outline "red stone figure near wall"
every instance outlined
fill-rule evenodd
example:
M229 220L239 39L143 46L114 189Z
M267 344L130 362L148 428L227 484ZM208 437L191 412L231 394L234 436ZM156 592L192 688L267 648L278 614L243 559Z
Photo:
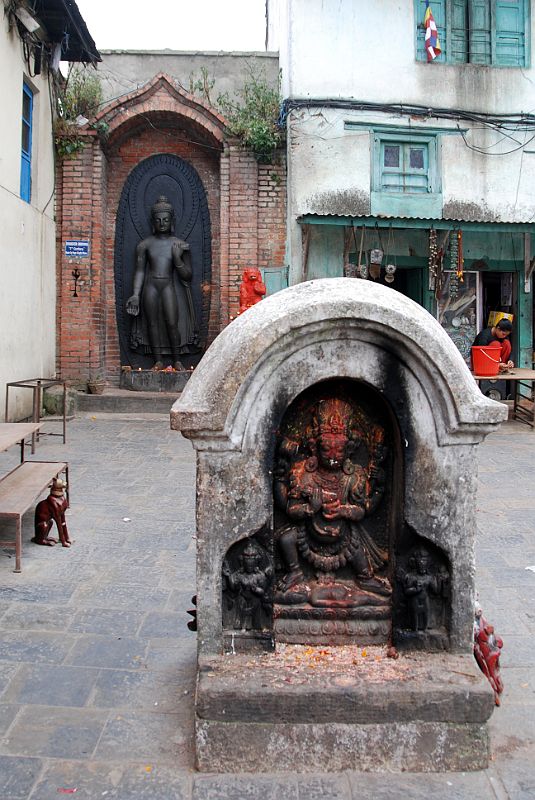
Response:
M479 666L491 685L494 691L496 705L500 706L500 695L503 691L503 682L500 673L500 656L503 645L503 640L499 636L495 634L494 628L483 616L481 607L476 603L475 619L474 624L474 655Z
M260 301L266 293L266 287L262 280L259 268L246 268L243 273L240 288L240 300L239 315L246 310Z

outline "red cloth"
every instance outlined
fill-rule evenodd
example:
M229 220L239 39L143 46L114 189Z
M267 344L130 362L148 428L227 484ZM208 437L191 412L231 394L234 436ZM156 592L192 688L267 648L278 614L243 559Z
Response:
M500 342L501 353L500 354L500 360L502 363L506 363L510 360L511 350L512 350L510 341L507 339L505 339Z

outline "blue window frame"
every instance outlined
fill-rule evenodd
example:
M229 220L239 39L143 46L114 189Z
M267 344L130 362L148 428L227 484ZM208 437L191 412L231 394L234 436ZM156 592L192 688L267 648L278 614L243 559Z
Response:
M372 214L384 214L400 216L442 216L442 202L440 162L440 143L438 134L422 134L400 131L387 132L375 130L373 134L373 151L371 208Z
M31 167L32 145L33 109L33 92L26 83L23 84L22 107L21 157L20 195L22 199L29 203L31 198Z
M442 52L434 63L467 63L500 66L527 66L529 62L529 17L530 3L526 0L430 0L431 9L437 26ZM426 5L425 0L415 0L416 32L416 59L422 61L427 60L424 42L425 31L423 23Z

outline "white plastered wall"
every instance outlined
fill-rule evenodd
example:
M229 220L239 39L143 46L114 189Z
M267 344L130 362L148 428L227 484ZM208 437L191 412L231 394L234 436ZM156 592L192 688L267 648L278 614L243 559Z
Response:
M0 361L0 419L4 419L6 382L42 376L53 376L55 369L56 282L55 274L54 171L51 107L46 74L30 78L23 54L21 42L15 32L9 32L6 18L2 14L0 21L0 73L2 77L3 112L0 134L0 265L2 290L0 294L0 330L2 357ZM34 92L32 153L32 185L31 202L27 203L20 198L20 174L22 90L25 79ZM31 414L32 401L31 390L10 391L9 418L14 421Z

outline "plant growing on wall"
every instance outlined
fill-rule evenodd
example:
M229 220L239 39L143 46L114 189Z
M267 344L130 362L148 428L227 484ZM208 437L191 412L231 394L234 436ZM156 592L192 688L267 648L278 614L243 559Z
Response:
M215 84L215 78L210 76L208 69L202 65L199 76L196 76L194 72L190 73L189 84L189 90L191 95L199 95L200 97L211 105L214 105L211 97L211 93Z
M103 97L101 84L98 75L85 68L71 67L65 84L58 96L58 116L56 120L54 130L56 151L61 158L72 158L83 148L84 142L77 129L78 124L83 124L97 112Z
M233 99L226 93L218 96L218 106L227 119L231 133L240 139L244 146L251 148L256 159L261 163L272 163L274 152L283 140L283 130L278 126L278 122L281 99L279 85L275 88L267 82L265 74L251 71L249 77L245 82L240 92Z
M64 91L60 100L64 119L74 121L81 116L89 119L96 114L103 98L102 88L99 77L96 72L90 72L89 68L72 67L69 72Z

